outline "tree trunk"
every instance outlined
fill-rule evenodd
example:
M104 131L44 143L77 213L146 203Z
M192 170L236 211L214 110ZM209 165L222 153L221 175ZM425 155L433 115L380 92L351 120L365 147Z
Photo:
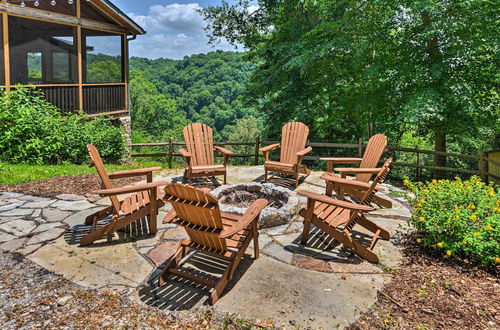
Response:
M441 128L436 128L435 131L435 151L442 152L446 152L446 135L445 131ZM435 155L435 166L442 167L446 167L446 156ZM441 179L446 177L446 172L442 170L435 170L434 173L434 177L437 179Z

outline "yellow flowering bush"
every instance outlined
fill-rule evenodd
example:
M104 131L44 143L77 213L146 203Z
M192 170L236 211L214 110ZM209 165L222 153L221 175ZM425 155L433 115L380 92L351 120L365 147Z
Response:
M418 232L419 242L424 248L439 251L450 258L467 258L481 266L496 265L500 259L500 191L492 185L487 185L477 177L473 177L466 182L458 178L454 180L434 180L424 183L405 182L411 196L410 204L414 207L412 215L411 223Z

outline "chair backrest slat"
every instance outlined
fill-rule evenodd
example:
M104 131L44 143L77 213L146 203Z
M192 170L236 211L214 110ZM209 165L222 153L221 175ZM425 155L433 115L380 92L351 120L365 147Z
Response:
M226 251L227 247L225 239L221 239L219 235L223 228L222 218L217 199L210 194L198 188L180 184L170 184L165 188L166 198L172 205L179 219L187 223L184 227L192 242L203 246L221 251Z
M212 128L206 124L194 123L184 127L183 132L184 139L186 144L187 150L192 155L191 164L193 166L197 166L214 165L214 145Z
M290 122L283 126L282 131L281 149L280 158L281 163L287 163L294 164L297 162L297 158L296 153L304 149L306 145L309 133L309 128L304 124L300 122Z
M363 159L359 167L362 168L376 168L387 146L387 139L384 135L380 134L376 134L370 138L363 156ZM363 182L369 182L373 174L359 174L356 176L356 180Z
M92 164L96 169L105 189L112 189L114 188L108 175L104 167L102 160L98 151L96 147L91 144L88 144L87 147L92 163ZM116 196L109 196L110 199L116 215L118 215L120 210L120 202Z

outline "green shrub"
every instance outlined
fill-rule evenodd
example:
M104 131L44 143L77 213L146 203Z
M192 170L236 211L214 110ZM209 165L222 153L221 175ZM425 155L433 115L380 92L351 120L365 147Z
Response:
M426 248L438 251L451 258L467 258L481 266L485 266L500 263L500 193L492 186L488 186L475 176L468 181L463 181L458 178L454 180L442 180L423 183L412 183L404 180L413 196L410 204L414 207L411 222L418 232L417 242L422 244Z
M44 100L41 94L33 88L26 88L18 87L9 93L0 92L0 158L5 161L16 163L35 164L58 164L68 162L76 164L81 164L87 162L88 156L85 146L89 143L96 145L106 162L119 162L123 155L125 150L123 135L121 129L113 126L108 119L102 117L90 120L82 113L73 114L69 116L62 115L59 109Z

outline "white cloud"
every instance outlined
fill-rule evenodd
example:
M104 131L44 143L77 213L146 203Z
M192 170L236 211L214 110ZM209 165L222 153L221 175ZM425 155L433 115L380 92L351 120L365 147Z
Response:
M130 50L131 56L136 56L152 58L166 57L176 59L180 59L187 55L212 51L219 49L228 50L234 50L234 48L226 42L222 42L214 46L209 44L204 29L206 23L198 11L201 8L198 3L184 4L175 3L168 5L155 5L150 7L147 15L138 15L130 12L129 16L145 29L148 33L144 36L140 36L134 41L130 42Z

